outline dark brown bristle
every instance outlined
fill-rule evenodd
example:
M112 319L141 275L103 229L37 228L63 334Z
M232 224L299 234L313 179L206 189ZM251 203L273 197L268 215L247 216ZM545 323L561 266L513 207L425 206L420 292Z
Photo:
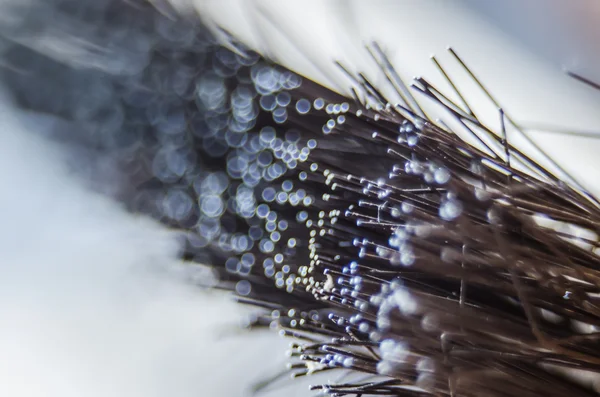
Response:
M78 59L77 64L15 44L6 50L6 60L29 73L1 72L21 108L56 115L79 134L56 136L112 155L113 166L125 176L113 194L126 203L130 211L148 214L182 233L185 258L191 270L199 264L212 266L220 277L215 288L235 291L239 301L259 310L249 327L274 329L294 340L288 372L295 377L332 372L351 373L349 379L312 386L312 390L335 396L427 396L552 397L596 395L596 385L576 381L581 374L600 374L600 259L597 254L600 219L600 203L564 171L557 176L511 143L509 131L528 136L486 89L455 50L449 49L448 58L462 66L497 109L500 129L485 126L437 57L432 60L455 93L444 93L422 78L404 83L381 48L373 42L364 54L374 59L402 102L392 104L368 74L354 74L338 61L339 71L347 77L354 97L346 97L265 58L232 40L236 52L220 46L204 27L159 16L149 6L99 0L86 12L105 14L102 30L118 45L126 37L138 46L112 63L103 58ZM58 14L67 21L78 20L79 13L67 7ZM101 42L95 32L81 32L83 42ZM422 101L434 102L437 114L421 109ZM32 13L27 25L35 25L44 13ZM588 85L596 84L573 74Z
M595 252L600 212L593 197L554 176L507 141L506 125L511 119L500 109L501 131L495 132L480 123L469 109L461 109L423 79L417 80L418 89L460 121L476 143L470 145L449 129L419 115L423 113L412 104L390 105L364 75L355 80L369 104L341 98L312 82L290 91L292 102L308 101L313 107L307 112L291 111L281 127L300 130L303 142L317 141L306 161L289 168L283 177L315 199L306 208L296 209L285 190L277 190L286 197L268 208L295 225L271 239L273 252L253 248L254 262L263 264L263 269L253 268L247 277L252 287L243 291L241 302L275 309L273 313L258 317L255 324L276 327L285 335L302 341L291 355L301 361L289 368L296 377L340 368L374 377L370 382L313 386L317 390L333 395L462 396L561 396L577 390L577 395L593 395L591 390L580 389L565 373L571 369L596 372L600 369L595 327L600 325L597 306L600 262ZM294 213L304 213L296 222ZM584 229L591 237L580 237Z

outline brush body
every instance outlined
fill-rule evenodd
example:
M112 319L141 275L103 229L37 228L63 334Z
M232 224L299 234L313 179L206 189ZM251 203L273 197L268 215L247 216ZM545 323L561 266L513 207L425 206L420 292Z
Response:
M76 34L39 36L52 41L50 46L8 25L4 34L10 43L5 52L3 77L19 108L52 118L55 127L45 133L69 144L77 155L75 173L96 188L125 203L128 211L151 216L178 232L188 271L209 264L219 276L210 286L236 292L239 301L260 308L249 328L272 328L295 339L289 372L295 377L335 372L350 373L351 379L312 387L332 395L461 396L535 396L594 395L594 385L575 381L573 374L599 372L597 349L599 260L596 252L600 214L596 197L551 159L541 163L513 144L514 135L535 148L520 124L507 114L454 49L447 56L467 73L496 110L499 128L487 126L437 61L436 65L451 91L441 90L420 77L408 88L379 44L371 43L363 55L372 58L385 79L381 86L342 62L338 70L351 88L343 95L263 57L232 39L223 48L203 26L156 12L146 3L102 3L54 9L69 25L91 14L95 24L108 24L74 44ZM32 12L22 26L27 34L42 15ZM434 104L434 111L419 104L425 99Z

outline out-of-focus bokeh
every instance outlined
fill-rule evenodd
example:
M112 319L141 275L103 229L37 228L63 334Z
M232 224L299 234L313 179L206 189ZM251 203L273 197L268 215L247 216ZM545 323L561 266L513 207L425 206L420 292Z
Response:
M451 88L429 58L434 54L482 117L489 125L499 128L499 117L496 110L446 51L448 45L456 50L508 114L524 127L532 127L528 134L547 154L588 189L598 194L600 187L593 172L597 152L600 148L599 139L575 136L575 132L598 133L600 93L567 76L565 70L575 72L596 81L600 81L600 56L597 49L599 8L596 2L587 0L574 4L561 1L523 1L483 2L465 0L452 2L438 1L415 2L411 1L377 0L279 2L275 0L237 1L193 0L202 16L293 69L347 93L350 81L335 66L331 60L340 60L352 70L364 72L388 93L391 89L363 46L375 40L386 50L392 63L407 82L414 76L422 76L456 100ZM509 140L546 166L552 168L540 153L522 140L518 134L509 134ZM560 130L563 134L554 133L549 130Z
M199 196L189 203L202 213L223 213L230 176L212 160L190 155L177 129L182 109L198 105L200 131L194 140L206 157L224 150L223 141L204 133L222 121L204 116L219 105L233 76L215 76L215 67L227 71L229 53L215 51L216 42L198 22L200 18L211 27L222 26L245 44L303 74L345 93L349 83L332 63L339 59L355 71L364 71L383 87L386 83L362 45L377 39L405 79L421 74L447 92L449 88L429 59L434 54L445 65L491 125L499 125L496 111L445 52L448 44L457 50L506 110L519 122L536 128L529 132L536 143L588 189L600 193L594 172L599 140L568 135L574 131L598 132L600 93L564 75L563 66L599 82L598 7L595 2L533 1L475 2L356 0L349 1L205 0L152 1L153 10L141 2L121 0L4 0L0 2L0 143L0 216L0 344L3 357L0 367L0 394L4 396L124 396L248 396L252 384L283 370L286 341L273 334L235 332L246 312L222 295L201 291L196 284L210 284L212 272L199 266L191 272L179 262L179 237L160 224L126 210L120 200L131 195L131 187L150 170L171 188L160 190L163 213L176 220L191 198L169 182L180 173L195 169ZM265 394L308 395L307 380ZM148 155L146 169L130 170L132 152ZM213 222L205 219L204 238L212 233ZM177 11L185 13L187 23L172 21ZM543 126L567 130L563 135L544 131ZM152 139L144 139L147 125L151 125ZM523 142L515 132L510 141Z

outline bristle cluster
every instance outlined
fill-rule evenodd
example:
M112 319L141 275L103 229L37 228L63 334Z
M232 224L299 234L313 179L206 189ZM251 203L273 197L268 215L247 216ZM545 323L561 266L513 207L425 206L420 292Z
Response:
M289 372L296 377L334 371L350 375L345 379L312 387L329 395L453 396L592 396L597 385L576 382L577 374L600 373L599 335L600 315L599 203L573 180L563 181L510 144L506 130L520 131L453 49L448 54L471 75L498 109L499 130L484 125L459 91L446 95L420 77L408 89L378 44L369 45L368 52L397 93L398 103L391 103L364 74L355 75L338 63L352 86L352 97L345 97L266 59L234 42L224 49L202 28L155 15L146 4L117 5L107 0L90 12L106 11L111 33L134 37L140 48L125 51L124 63L98 71L93 61L73 66L23 46L10 49L6 58L15 64L28 63L31 73L23 76L3 70L22 108L53 114L80 135L59 137L86 143L98 151L109 155L126 180L115 193L134 211L149 214L181 232L190 269L197 263L213 266L220 277L216 287L235 291L239 301L262 309L250 326L272 328L293 339ZM423 110L411 92L437 105L436 118ZM68 77L73 80L58 90L54 85ZM434 58L444 78L450 76Z
M563 374L571 369L597 372L598 281L599 259L595 252L599 212L594 200L556 178L506 141L506 131L493 132L460 107L440 101L482 146L472 145L444 126L418 115L408 102L395 105L381 102L383 98L363 76L363 101L346 99L304 80L302 86L290 91L290 104L296 104L283 123L279 123L272 108L275 123L298 130L311 147L304 159L286 170L283 184L264 186L261 197L269 203L255 206L265 238L254 250L253 261L263 264L264 273L248 271L251 287L244 290L240 301L274 309L272 314L259 317L255 323L280 329L282 334L304 341L293 346L291 356L301 361L289 366L295 377L337 369L366 374L369 381L314 386L332 395L375 395L522 396L591 394ZM297 186L312 200L301 209L291 192ZM421 79L420 89L436 98L442 95ZM285 218L285 232L276 227ZM279 144L269 147L277 153Z
M500 109L501 130L494 131L481 123L466 102L460 107L422 78L414 82L416 90L439 105L440 113L461 125L460 131L451 130L446 122L426 116L377 45L368 48L403 101L392 104L362 75L354 77L342 66L354 85L352 98L346 98L240 47L235 52L218 47L213 54L214 67L197 76L185 111L158 113L154 129L161 144L155 151L143 146L141 155L152 160L136 174L151 178L138 186L132 208L148 212L185 231L186 259L215 266L220 275L219 287L236 291L239 301L267 309L252 324L273 328L299 341L292 347L290 371L295 377L335 370L363 374L365 378L313 387L331 395L464 396L563 396L577 390L578 396L592 393L564 374L570 370L598 372L596 329L600 324L597 304L600 263L595 250L600 214L596 200L577 186L563 182L509 143L506 129L519 127ZM467 68L454 51L450 54Z

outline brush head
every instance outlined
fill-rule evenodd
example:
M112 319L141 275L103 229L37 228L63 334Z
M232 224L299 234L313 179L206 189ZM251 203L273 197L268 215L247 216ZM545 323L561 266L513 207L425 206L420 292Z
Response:
M345 370L366 375L367 381L313 386L329 394L442 395L564 395L576 391L582 395L593 395L566 373L596 372L597 280L598 258L596 254L598 208L596 200L581 188L562 181L507 142L506 126L519 127L500 109L502 130L495 132L479 122L471 110L453 103L421 78L417 87L463 125L464 131L454 131L426 116L411 95L401 104L389 104L364 75L356 77L356 98L346 98L252 54L252 64L239 67L249 94L246 109L256 116L253 126L229 142L227 158L221 211L210 211L205 199L214 197L195 190L201 201L194 228L187 232L187 257L191 259L209 252L221 275L220 287L237 291L239 301L267 309L252 322L251 327L269 327L300 341L292 348L290 372L296 377L334 370ZM375 44L371 49L393 81L393 68L385 62L385 55ZM236 231L217 230L211 235L205 225L225 225L234 217ZM236 123L236 92L224 103L232 112L228 123Z
M401 104L390 105L364 75L357 76L356 98L346 98L296 75L294 87L285 87L290 71L261 59L249 69L252 83L259 96L261 130L247 133L249 140L257 138L262 147L256 157L269 152L275 162L264 168L252 195L246 182L237 185L234 209L257 232L246 252L227 258L221 285L237 290L240 301L273 311L257 317L253 326L268 326L302 342L293 346L291 355L302 363L289 366L294 377L335 370L346 370L367 375L368 381L313 386L329 394L440 395L565 395L574 391L589 396L594 391L583 388L565 373L596 372L597 280L598 259L596 251L598 204L584 189L559 179L507 142L506 124L520 128L500 109L502 130L495 132L479 122L471 110L455 104L421 78L417 87L463 125L469 139L426 116L411 95ZM375 44L371 49L392 81L399 84L382 51ZM241 160L249 173L255 156L246 150L230 157L235 164ZM454 50L451 54L467 68ZM252 208L246 217L244 203Z
M122 28L109 31L136 38L137 47L116 58L124 63L91 62L89 58L43 53L33 44L11 48L6 59L30 66L34 77L3 70L21 107L55 114L83 133L62 138L107 154L124 179L113 193L134 212L149 214L181 232L185 258L192 272L196 263L212 265L220 277L215 287L235 291L240 302L262 308L249 327L272 328L298 341L292 346L290 371L295 377L333 371L348 371L364 378L312 387L332 395L538 396L593 395L593 385L583 387L566 373L599 372L597 335L600 262L596 252L600 213L597 201L572 179L559 178L512 145L507 131L522 131L489 95L489 99L499 110L500 130L483 125L464 98L458 105L424 79L416 78L413 91L400 79L382 49L374 42L365 54L376 60L401 102L392 104L368 78L339 65L353 86L353 97L345 97L266 59L232 40L225 49L201 26L183 24L150 10L146 4L121 5L107 22ZM440 114L427 114L412 92L437 103ZM62 92L69 101L53 101L53 95L40 95L40 80L48 93ZM448 53L486 90L454 50ZM61 75L74 84L57 89ZM52 78L38 77L50 71Z

